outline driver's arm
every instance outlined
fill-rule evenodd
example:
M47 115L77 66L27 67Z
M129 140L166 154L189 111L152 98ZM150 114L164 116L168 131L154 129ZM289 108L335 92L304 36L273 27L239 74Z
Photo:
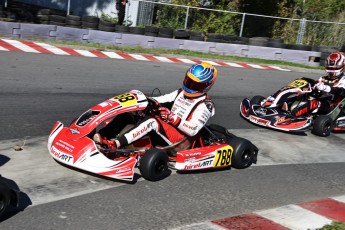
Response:
M176 98L178 95L179 91L178 90L171 92L171 93L156 97L151 97L159 103L162 104L170 102L173 102Z
M330 92L336 96L341 96L345 97L345 78L343 77L342 77L337 84L335 84L332 88L331 86L331 90Z
M192 113L187 120L181 120L177 128L184 133L189 136L195 136L203 127L211 117L215 114L215 110L214 105L212 102L206 102L198 105L194 111Z

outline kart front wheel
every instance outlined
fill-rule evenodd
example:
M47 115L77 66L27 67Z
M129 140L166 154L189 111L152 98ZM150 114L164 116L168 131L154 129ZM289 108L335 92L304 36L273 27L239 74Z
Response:
M320 115L314 120L313 124L312 133L318 136L325 137L329 136L333 128L333 123L332 119L328 116L324 115Z
M261 101L263 101L265 98L263 96L257 95L253 97L250 101L251 105L256 104L260 105Z
M168 172L168 155L164 152L158 149L148 149L140 160L139 169L141 174L144 179L151 181L157 181L161 180L165 178Z
M11 200L11 195L10 190L5 184L0 181L0 218L5 214L10 204Z
M231 160L231 164L233 168L239 169L243 169L248 167L252 165L252 163L256 163L258 150L255 145L254 145L249 141L243 138L238 137L234 137L236 138L233 138L228 141L231 146L232 146L233 150L233 152Z

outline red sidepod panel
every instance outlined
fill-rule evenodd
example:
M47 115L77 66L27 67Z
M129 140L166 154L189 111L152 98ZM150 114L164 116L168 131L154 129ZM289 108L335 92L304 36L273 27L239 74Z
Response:
M80 160L79 158L83 156L85 152L93 152L97 151L96 146L95 146L93 141L87 137L84 137L77 140L73 140L66 138L67 134L71 132L70 128L64 127L53 140L52 145L50 150L52 155L58 160L64 163L71 165L73 165L76 161Z
M177 153L176 160L175 168L178 170L194 170L214 168L222 167L226 167L231 165L231 157L233 152L233 148L229 145L224 143L225 144L217 144L210 146L192 149L181 151Z

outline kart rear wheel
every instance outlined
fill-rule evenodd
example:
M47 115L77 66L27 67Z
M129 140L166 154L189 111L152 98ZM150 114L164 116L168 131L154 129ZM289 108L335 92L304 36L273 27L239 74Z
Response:
M0 181L0 218L5 214L10 204L11 200L11 193L9 188L5 184Z
M233 152L231 160L231 166L234 168L239 169L243 169L249 167L252 163L256 163L258 149L249 141L243 138L237 137L231 139L227 142L232 146L234 152Z
M257 95L253 97L250 101L251 105L256 104L261 104L259 103L265 99L263 96Z
M151 181L158 181L164 179L168 173L168 155L164 152L158 149L150 149L145 152L144 156L140 159L140 163L139 168L141 174L144 179Z
M320 115L314 120L313 124L312 133L318 136L325 137L329 136L330 134L333 129L333 123L332 119L328 116L324 115Z

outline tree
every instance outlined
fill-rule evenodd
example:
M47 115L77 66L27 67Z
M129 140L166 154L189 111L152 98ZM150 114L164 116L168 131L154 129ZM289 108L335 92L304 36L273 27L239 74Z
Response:
M214 33L233 34L238 26L238 19L236 19L236 14L227 13L223 12L218 12L201 9L189 8L189 15L187 24L187 28L193 31L198 31L206 33ZM176 7L166 6L160 6L160 8L157 12L156 25L163 26L178 29L184 28L186 17L187 8ZM212 9L232 11L237 11L237 5L235 1L224 0L212 1L200 1L192 0L188 1L184 0L174 0L170 3L181 5L205 8Z

